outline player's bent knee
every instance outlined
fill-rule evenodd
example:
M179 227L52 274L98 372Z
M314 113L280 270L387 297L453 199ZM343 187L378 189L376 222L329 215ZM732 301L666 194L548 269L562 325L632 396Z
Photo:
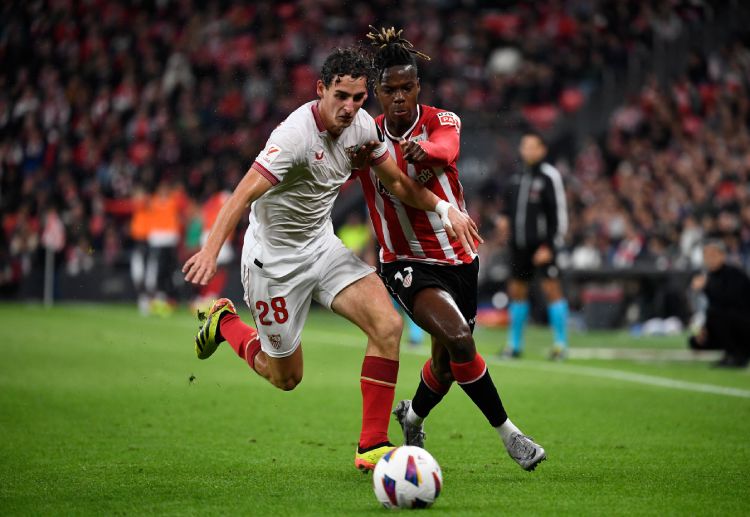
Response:
M472 360L476 353L476 346L470 328L466 325L462 325L444 338L452 360L456 362L463 362Z
M383 317L379 318L375 326L374 337L378 338L379 341L388 342L399 342L403 329L403 319L394 310Z
M283 391L290 391L296 388L300 383L302 379L301 375L290 375L279 377L269 379L273 385Z
M403 320L394 310L391 314L378 318L369 336L374 343L376 343L383 353L397 351L402 333L403 329Z

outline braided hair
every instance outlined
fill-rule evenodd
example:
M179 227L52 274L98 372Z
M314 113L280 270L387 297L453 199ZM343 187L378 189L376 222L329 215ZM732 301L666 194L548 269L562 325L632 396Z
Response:
M382 27L379 31L370 24L371 31L366 36L370 41L372 46L377 48L374 58L374 65L377 72L377 78L379 83L382 79L383 74L387 68L394 66L399 66L410 65L417 69L417 57L427 60L431 60L429 56L415 49L411 42L402 37L403 29L396 30L394 27L387 29Z

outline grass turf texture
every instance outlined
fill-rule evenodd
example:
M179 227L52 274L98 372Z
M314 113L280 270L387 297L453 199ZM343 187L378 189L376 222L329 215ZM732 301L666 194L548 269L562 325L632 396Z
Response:
M280 392L255 375L224 344L208 361L197 361L193 349L194 319L185 313L166 319L139 317L134 308L111 306L63 306L48 310L36 306L0 305L0 320L7 324L0 365L0 512L5 515L133 514L218 515L385 515L372 493L371 478L354 470L353 455L360 424L359 374L365 341L357 329L344 320L322 311L313 311L303 335L306 372L302 383L294 392ZM546 329L531 329L526 359L512 363L490 362L491 373L515 422L547 448L549 459L534 473L523 472L507 456L496 434L456 385L428 419L426 445L444 469L445 488L430 515L566 515L680 514L747 515L750 511L750 398L689 391L605 377L611 369L737 389L746 395L750 389L749 371L717 371L702 363L584 361L550 364L542 361L550 335ZM573 335L577 346L683 347L681 338L629 339L624 333ZM397 399L411 397L427 352L403 348ZM506 337L503 331L478 329L479 350L489 359ZM603 375L580 375L582 365ZM401 432L393 422L390 436L398 441Z

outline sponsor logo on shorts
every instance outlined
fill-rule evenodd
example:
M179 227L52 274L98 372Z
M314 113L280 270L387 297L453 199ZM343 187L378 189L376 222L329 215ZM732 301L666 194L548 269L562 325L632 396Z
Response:
M405 288L409 288L412 284L413 276L412 277L413 267L407 267L403 270L406 275L405 277L401 272L397 272L394 276L394 280L400 280Z
M281 336L278 334L269 334L268 337L271 344L274 349L278 350L282 347Z

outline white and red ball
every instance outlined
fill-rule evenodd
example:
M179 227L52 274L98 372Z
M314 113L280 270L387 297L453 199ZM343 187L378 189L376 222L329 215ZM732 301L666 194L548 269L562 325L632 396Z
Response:
M377 498L386 508L426 508L432 505L439 495L443 487L442 473L440 467L434 458L424 449L413 446L402 446L394 449L382 457L376 465L373 474L374 491Z

